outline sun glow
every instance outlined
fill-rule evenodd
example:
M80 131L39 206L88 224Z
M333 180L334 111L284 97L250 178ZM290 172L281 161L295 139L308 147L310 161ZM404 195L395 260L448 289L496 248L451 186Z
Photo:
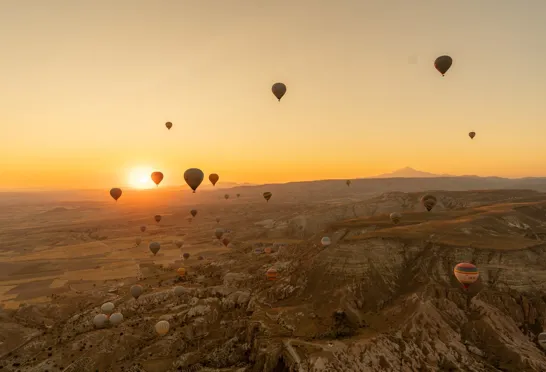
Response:
M155 187L155 185L151 178L151 174L154 170L150 167L137 167L130 170L128 181L130 186L134 188L142 189L146 189Z

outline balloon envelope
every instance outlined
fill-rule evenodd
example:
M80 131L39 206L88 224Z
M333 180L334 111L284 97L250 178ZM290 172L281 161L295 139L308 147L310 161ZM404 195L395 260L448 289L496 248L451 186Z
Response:
M437 201L436 197L432 195L428 194L426 195L424 195L421 199L421 201L424 207L430 212L435 205L436 205Z
M140 229L141 232L145 232L146 230L146 226L141 226Z
M155 326L155 329L158 334L162 336L168 333L170 326L169 322L162 320L163 321L159 321Z
M185 288L180 286L176 286L174 289L174 294L177 296L181 296L185 294L186 292Z
M104 314L108 315L112 313L114 309L115 306L114 305L112 302L108 302L106 303L105 303L101 306L101 310Z
M178 248L181 248L183 245L183 241L179 240L178 239L175 243Z
M475 136L477 134L474 132L469 132L469 136L472 140Z
M470 263L460 263L455 266L454 270L454 274L458 281L466 288L471 284L477 281L479 276L479 272L478 268L474 265Z
M272 197L272 193L270 192L264 192L263 195L264 199L268 202L271 198Z
M222 243L225 244L223 245L227 247L230 241L229 239L225 238L222 240Z
M193 190L194 194L196 190L202 182L204 177L204 173L199 169L195 168L189 168L191 169L187 169L184 173L184 179L185 181L190 187Z
M190 213L194 218L196 216L197 212L198 211L194 209L190 211Z
M184 252L183 257L185 260L189 259L190 255L189 253L185 253Z
M394 212L390 214L390 218L391 220L394 224L398 224L400 221L402 217L402 215L401 214L397 212Z
M162 181L164 177L162 173L160 172L154 172L151 174L151 178L156 185L160 185L158 184Z
M130 293L133 298L138 299L143 292L143 287L140 285L133 285L130 289Z
M225 194L224 197L226 200L229 199L229 194Z
M276 280L277 278L277 270L275 268L271 268L267 270L266 275L268 280Z
M121 313L117 312L115 313L113 313L109 318L110 323L113 325L117 325L121 324L123 320L123 316Z
M451 57L446 55L437 58L434 63L435 68L442 74L442 77L449 70L453 62Z
M103 328L108 320L108 317L104 314L99 314L95 316L93 320L93 324L98 328Z
M209 180L212 184L214 187L217 182L218 182L219 178L218 174L217 174L214 173L209 175Z
M272 91L276 98L277 98L279 102L281 99L285 94L287 89L285 84L279 82L272 85Z
M160 222L162 218L161 215L156 215L155 214L154 219L158 224Z
M182 267L183 268L179 268L177 269L177 273L178 273L180 277L184 277L186 273L186 269Z
M110 190L110 194L112 198L116 201L120 198L122 194L122 190L119 188L113 188Z
M346 182L347 186L350 186L351 182L351 180L347 180Z
M171 129L173 124L170 122L166 122L165 125L167 128L168 129L170 130Z
M321 244L324 246L329 246L331 243L331 241L329 237L323 237L321 240Z
M155 255L157 254L160 249L160 243L156 242L152 242L149 244L149 248L151 252Z
M137 237L135 240L137 246L139 246L141 244L142 240L140 237Z

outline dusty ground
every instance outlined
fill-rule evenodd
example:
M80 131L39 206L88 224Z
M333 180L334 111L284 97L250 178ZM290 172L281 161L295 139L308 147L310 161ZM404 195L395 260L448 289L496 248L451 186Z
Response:
M179 191L158 190L126 192L117 203L102 194L64 201L59 197L2 199L0 237L0 366L9 371L169 371L183 370L268 371L300 370L319 371L542 371L546 363L545 353L536 345L536 335L543 329L546 316L546 196L530 190L435 191L439 204L429 213L418 203L421 193L371 192L367 187L348 188L321 189L315 185L316 192L278 189L268 204L260 197L265 187L250 187L193 194ZM120 326L95 331L90 321L105 301L113 301L126 318ZM462 291L452 274L453 265L462 261L473 261L481 270L480 280L467 292ZM166 337L156 336L152 325L165 317L172 325ZM230 230L227 249L213 235L217 226ZM130 297L129 287L139 282L146 292L137 302ZM278 282L265 281L265 271L272 266L280 272ZM387 216L392 211L402 212L402 222L394 227ZM154 257L147 246L152 240L161 243L161 251ZM187 293L178 299L171 290L176 284L186 287ZM319 245L322 235L331 237L333 244L326 250ZM274 253L255 255L255 248L271 247ZM175 269L186 266L188 277L180 280ZM193 207L199 212L191 223L186 220ZM185 241L181 250L173 244L176 240ZM159 224L152 219L155 214L164 216ZM185 262L180 255L186 252L192 256ZM134 243L137 236L143 238L139 247ZM229 200L222 199L225 192L232 194Z

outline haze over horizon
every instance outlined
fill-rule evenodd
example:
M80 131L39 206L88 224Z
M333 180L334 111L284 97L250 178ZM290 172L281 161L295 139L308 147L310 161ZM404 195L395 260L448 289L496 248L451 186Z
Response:
M521 4L506 0L460 1L456 3L396 0L379 2L307 0L297 2L281 0L266 4L243 1L105 1L83 2L31 0L0 5L0 42L3 46L2 71L0 123L2 133L0 189L41 188L70 189L136 186L152 170L161 170L166 176L160 187L184 185L183 170L192 167L220 174L220 181L262 183L371 177L410 165L437 174L513 177L546 176L542 138L546 137L546 108L540 99L546 95L546 73L528 65L544 58L546 33L543 25L546 3L538 0ZM435 58L445 53L453 57L454 64L444 78L432 67ZM271 84L282 80L289 89L280 103L271 95ZM468 131L477 131L475 140L468 139ZM174 124L170 131L163 126L167 120Z

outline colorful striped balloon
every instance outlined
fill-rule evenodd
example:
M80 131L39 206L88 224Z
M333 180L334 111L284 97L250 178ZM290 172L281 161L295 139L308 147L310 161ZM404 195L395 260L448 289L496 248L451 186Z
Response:
M454 274L457 279L463 286L466 290L470 284L472 284L477 281L479 276L479 272L478 268L474 265L470 263L460 263L455 266L454 270Z

